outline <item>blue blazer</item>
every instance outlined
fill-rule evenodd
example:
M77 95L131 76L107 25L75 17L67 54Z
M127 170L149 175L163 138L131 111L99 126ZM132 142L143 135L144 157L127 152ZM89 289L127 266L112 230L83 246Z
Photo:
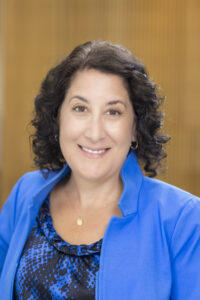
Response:
M121 170L121 176L124 186L123 192L118 204L122 213L122 217L112 216L104 234L100 260L100 265L96 281L96 300L177 300L200 300L200 199L184 191L160 181L143 176L134 153L130 153L127 158ZM51 172L46 180L39 171L31 172L24 175L18 182L13 189L0 214L0 299L4 300L13 299L13 287L16 269L25 243L34 223L43 201L54 185L60 181L70 170L67 164L59 173Z

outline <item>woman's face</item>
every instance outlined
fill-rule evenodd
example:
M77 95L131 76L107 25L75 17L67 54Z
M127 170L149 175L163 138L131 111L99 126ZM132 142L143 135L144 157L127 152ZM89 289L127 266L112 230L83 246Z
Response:
M94 181L105 181L114 176L119 177L121 168L125 160L130 147L131 141L135 140L135 125L134 114L127 90L125 86L122 78L116 75L104 73L93 69L78 71L75 75L67 92L63 103L61 107L59 120L60 130L60 146L64 157L71 169L73 175L85 180Z

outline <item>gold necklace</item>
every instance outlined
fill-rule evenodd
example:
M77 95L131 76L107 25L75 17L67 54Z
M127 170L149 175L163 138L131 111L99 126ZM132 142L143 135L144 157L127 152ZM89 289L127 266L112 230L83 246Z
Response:
M79 214L78 219L76 216L76 220L75 224L78 226L82 226L83 224L83 216L82 218ZM77 210L74 205L74 207L73 207L72 205L73 210L76 211L76 215L77 214Z
M81 226L83 225L83 218L80 216L79 216L76 221L76 225Z
M83 217L81 217L80 214L76 220L76 225L80 227L83 225ZM75 207L74 206L74 208L75 208Z

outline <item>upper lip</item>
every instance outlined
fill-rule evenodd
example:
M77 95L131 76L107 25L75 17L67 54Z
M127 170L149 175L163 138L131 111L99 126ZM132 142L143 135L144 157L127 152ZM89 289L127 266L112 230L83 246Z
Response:
M80 145L78 145L78 146L86 148L90 150L95 151L105 150L106 148L106 150L111 148L107 147L103 147L95 148L95 149L91 147Z

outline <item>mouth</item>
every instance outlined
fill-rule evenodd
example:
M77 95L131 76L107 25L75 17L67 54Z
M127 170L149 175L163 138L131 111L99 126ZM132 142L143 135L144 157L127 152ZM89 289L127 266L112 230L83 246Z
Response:
M89 148L79 145L78 145L80 149L84 151L86 153L99 156L100 155L102 155L107 152L110 148L109 148L93 149Z

